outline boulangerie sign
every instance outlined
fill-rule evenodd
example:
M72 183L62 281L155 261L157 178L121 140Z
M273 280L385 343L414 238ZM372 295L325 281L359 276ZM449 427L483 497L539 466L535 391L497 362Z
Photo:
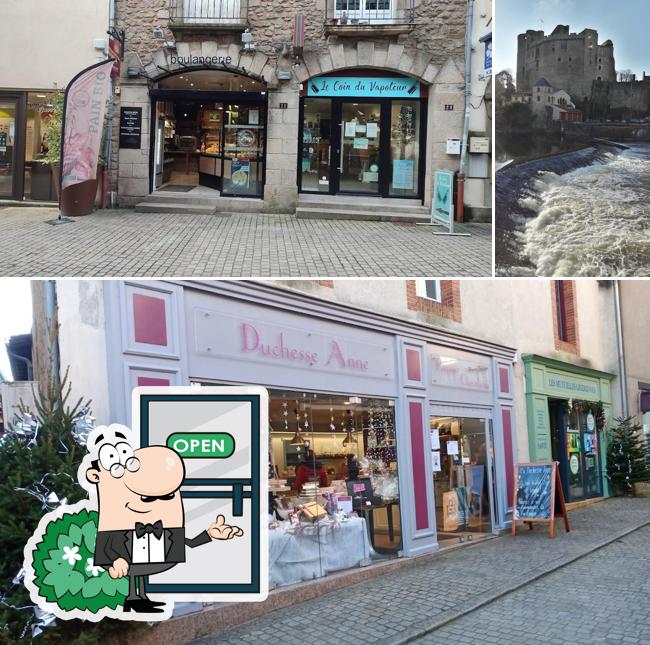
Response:
M66 91L64 114L64 137L62 153L62 189L96 178L97 167L102 138L104 120L110 89L110 74L115 61L109 60L86 69L72 81Z

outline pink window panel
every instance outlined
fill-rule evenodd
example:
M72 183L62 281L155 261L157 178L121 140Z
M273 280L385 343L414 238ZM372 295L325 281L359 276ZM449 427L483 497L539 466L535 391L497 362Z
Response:
M409 402L409 409L413 480L416 526L416 530L427 529L429 526L429 513L427 493L427 479L425 463L425 448L422 415L422 403L418 402Z
M503 438L506 476L506 486L507 492L508 508L511 508L513 504L514 486L514 460L512 434L512 427L511 410L503 407L502 412Z
M414 382L421 382L422 378L421 374L420 357L420 351L413 349L406 349L407 380Z
M134 293L133 298L134 334L136 342L150 345L167 346L166 304L164 299Z
M507 367L499 367L500 392L500 393L505 394L510 393L509 382L509 371Z
M137 384L139 387L160 386L168 386L172 384L169 379L156 378L139 376L137 379Z

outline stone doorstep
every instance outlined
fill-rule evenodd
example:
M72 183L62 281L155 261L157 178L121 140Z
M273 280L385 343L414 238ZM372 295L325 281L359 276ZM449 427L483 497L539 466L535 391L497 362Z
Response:
M598 498L593 498L574 502L570 502L566 504L567 511L571 511L575 510L598 503L605 501L608 497L596 497Z
M326 577L270 590L267 600L261 603L229 603L214 607L207 607L196 612L186 614L155 625L146 631L140 629L127 633L121 633L119 638L109 639L109 645L157 645L163 641L166 645L180 645L187 642L219 631L223 631L263 616L271 612L311 600L346 587L358 584L385 574L414 567L452 552L460 548L468 549L476 547L488 540L496 538L509 532L506 528L495 535L489 534L484 538L451 546L408 558L400 558L332 574Z
M56 201L42 201L4 200L0 200L0 208L18 207L35 208L45 208L43 207L52 208L57 208L58 210L58 205Z

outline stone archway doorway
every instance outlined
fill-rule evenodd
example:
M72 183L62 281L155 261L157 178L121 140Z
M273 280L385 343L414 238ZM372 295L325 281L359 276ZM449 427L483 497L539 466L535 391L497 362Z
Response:
M262 80L245 75L239 70L195 68L173 72L157 79L150 90L151 118L150 191L158 191L211 194L232 197L246 197L263 198L266 168L267 89Z

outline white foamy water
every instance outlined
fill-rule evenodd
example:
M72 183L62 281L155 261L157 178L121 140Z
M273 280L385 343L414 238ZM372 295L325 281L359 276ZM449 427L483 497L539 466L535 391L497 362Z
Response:
M536 267L535 273L540 276L650 276L650 146L636 145L618 155L611 155L606 163L579 169L563 176L541 172L533 187L537 196L523 198L519 204L538 213L536 217L527 221L522 241L527 255Z

